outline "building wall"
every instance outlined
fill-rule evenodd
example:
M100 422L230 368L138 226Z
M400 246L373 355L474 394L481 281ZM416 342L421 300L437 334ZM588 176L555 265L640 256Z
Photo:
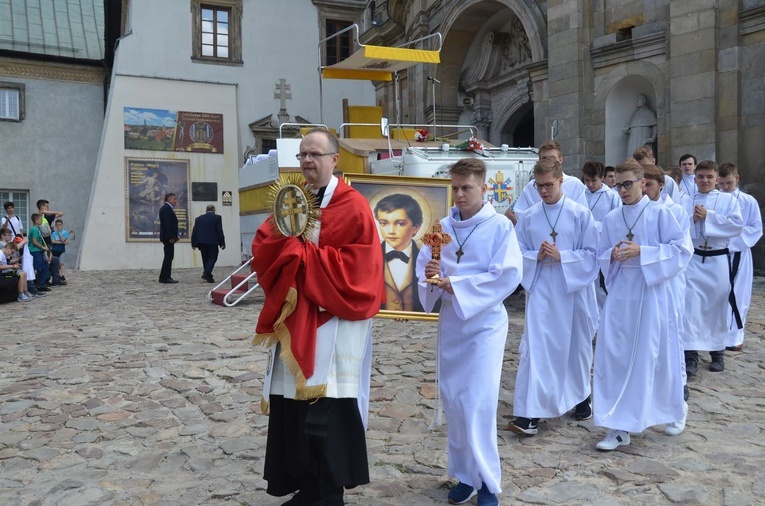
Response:
M73 266L81 245L81 234L84 227L91 181L93 177L103 124L103 71L96 69L20 60L0 59L0 81L24 83L25 87L25 118L20 122L0 121L0 189L29 190L30 214L37 211L34 203L39 199L49 200L51 209L63 212L65 229L75 231L76 240L71 241L63 260L66 265Z

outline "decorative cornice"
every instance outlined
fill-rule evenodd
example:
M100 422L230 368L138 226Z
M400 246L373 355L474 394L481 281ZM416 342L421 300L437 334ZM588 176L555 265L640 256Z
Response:
M739 13L740 34L743 36L759 32L765 30L765 7L760 7L741 11Z
M84 83L93 84L100 84L104 82L106 74L104 69L82 66L70 66L61 64L30 62L4 58L0 58L0 75L24 78L52 80Z
M593 68L601 68L631 61L649 58L654 56L666 54L666 33L663 31L635 39L627 40L602 47L592 48L590 52Z

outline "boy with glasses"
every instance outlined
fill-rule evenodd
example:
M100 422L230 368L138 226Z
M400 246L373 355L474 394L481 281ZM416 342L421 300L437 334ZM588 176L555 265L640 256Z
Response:
M593 393L594 425L610 429L605 438L596 445L598 450L609 451L630 443L630 432L641 432L649 426L672 423L682 418L684 409L681 369L681 348L671 322L674 313L670 281L687 263L691 253L685 234L670 211L664 206L643 195L643 168L632 158L617 166L616 186L624 205L610 212L604 221L599 246L599 259L609 293L600 319L594 365Z
M598 228L591 212L585 207L567 198L562 192L562 170L557 160L544 159L534 166L534 184L542 200L527 210L516 231L524 260L522 284L527 291L525 329L520 345L520 359L515 384L513 412L517 417L507 428L520 435L536 435L539 418L557 418L575 407L574 419L585 420L592 417L590 401L590 371L592 363L592 338L596 330L597 314L594 284L598 270L597 258ZM549 316L556 315L553 322Z

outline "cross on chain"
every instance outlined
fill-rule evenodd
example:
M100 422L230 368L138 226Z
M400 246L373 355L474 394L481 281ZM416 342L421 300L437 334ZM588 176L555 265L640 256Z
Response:
M706 239L704 245L700 246L699 249L701 249L705 251L711 250L711 247L708 246L708 242ZM702 259L702 264L705 263L706 257L707 256L703 256Z
M634 234L630 231L626 236L629 241L632 241L633 237L634 239Z
M423 234L423 244L431 248L431 255L434 260L440 260L441 252L442 247L448 245L452 240L451 236L448 233L444 232L440 223L435 223L432 227L430 232ZM458 258L462 255L458 254Z
M553 230L550 234L553 240L553 243L556 243L556 238L558 234L554 229Z
M282 201L282 208L278 213L280 217L285 217L289 216L291 229L294 236L299 227L297 217L298 214L304 213L307 211L305 202L301 204L299 202L297 193L294 188L287 188L285 192L286 196Z

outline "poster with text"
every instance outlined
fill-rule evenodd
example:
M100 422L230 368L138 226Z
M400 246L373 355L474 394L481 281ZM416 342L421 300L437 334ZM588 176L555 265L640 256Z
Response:
M158 241L160 228L159 211L164 202L164 196L169 193L175 193L177 200L177 204L174 209L178 222L181 241L189 241L189 219L190 169L188 160L155 159L141 158L125 158L127 182L126 211L126 241Z
M178 151L223 154L223 114L211 113L124 107L124 143L125 149L160 151Z

